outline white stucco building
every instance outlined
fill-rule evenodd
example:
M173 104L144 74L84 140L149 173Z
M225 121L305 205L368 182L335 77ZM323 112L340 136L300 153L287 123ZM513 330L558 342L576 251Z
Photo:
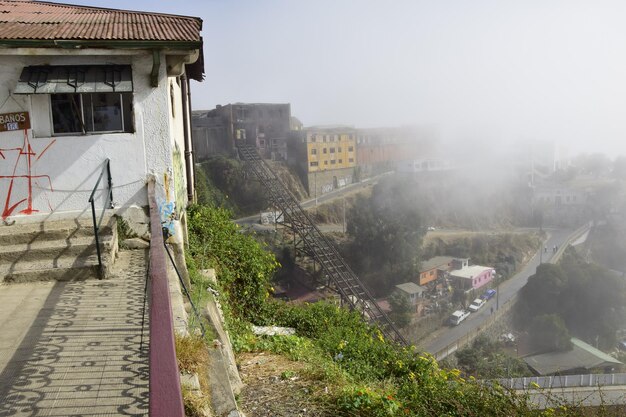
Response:
M118 213L125 214L147 205L146 181L151 174L156 178L159 205L179 213L194 196L190 121L189 78L200 81L203 77L201 18L116 10L30 1L0 1L0 214L3 221L59 216L68 217L89 214L88 198L103 168L105 160L109 158L113 183L113 202Z

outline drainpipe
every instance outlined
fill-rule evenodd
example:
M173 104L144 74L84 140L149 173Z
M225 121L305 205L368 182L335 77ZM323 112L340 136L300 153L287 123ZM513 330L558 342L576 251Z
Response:
M183 121L184 133L184 150L186 169L187 190L189 202L194 202L195 198L195 180L193 158L193 147L190 132L191 95L189 85L189 80L184 73L181 76L182 100Z

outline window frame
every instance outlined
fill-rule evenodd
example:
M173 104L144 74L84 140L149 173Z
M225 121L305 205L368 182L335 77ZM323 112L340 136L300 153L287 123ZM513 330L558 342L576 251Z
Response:
M51 136L56 137L79 136L83 136L126 133L131 134L135 133L133 109L133 93L127 92L95 92L91 93L50 93L48 98ZM95 127L94 111L95 107L93 97L101 94L108 96L115 96L119 97L119 104L121 129L111 130L86 130L89 122L92 129ZM55 126L54 105L53 100L55 96L78 96L79 100L79 104L80 118L78 122L82 129L74 132L55 132ZM85 107L85 96L89 96L90 108L89 113ZM86 120L91 114L91 120ZM128 121L126 116L130 116ZM124 114L127 110L127 115Z

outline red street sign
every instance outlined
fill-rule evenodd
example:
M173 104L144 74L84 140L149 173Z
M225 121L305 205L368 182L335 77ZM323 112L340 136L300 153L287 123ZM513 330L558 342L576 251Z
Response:
M29 129L31 127L30 125L29 112L16 112L14 113L8 113L0 114L0 132L12 131Z

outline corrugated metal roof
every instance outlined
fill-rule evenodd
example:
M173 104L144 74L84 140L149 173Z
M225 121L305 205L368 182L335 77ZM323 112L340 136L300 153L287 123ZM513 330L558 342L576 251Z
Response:
M448 256L438 256L427 260L423 262L419 271L420 272L425 272L430 270L436 268L449 264L455 258Z
M409 294L419 294L424 292L425 288L418 285L412 282L409 282L405 283L396 285L396 289L397 288Z
M92 40L119 41L152 41L197 42L201 40L200 35L202 24L201 18L144 12L128 11L34 1L16 0L0 0L0 40L79 40L88 41Z
M572 349L567 351L556 351L525 357L524 361L538 373L541 375L548 375L575 369L583 368L587 370L591 370L595 368L618 365L623 363L577 338L571 338L573 344Z

